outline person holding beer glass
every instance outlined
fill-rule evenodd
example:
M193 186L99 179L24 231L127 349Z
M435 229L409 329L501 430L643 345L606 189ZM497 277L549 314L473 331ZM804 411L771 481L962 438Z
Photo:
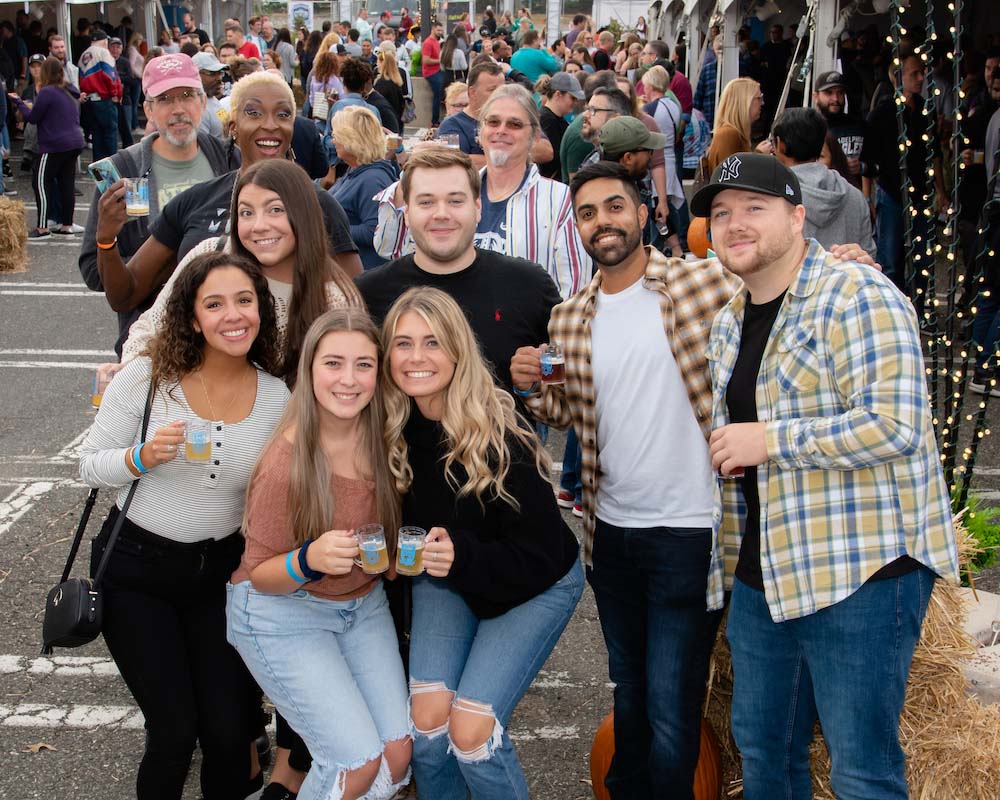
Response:
M133 480L139 481L103 578L103 635L113 659L145 717L146 748L138 770L136 798L181 798L196 740L202 749L201 789L206 797L238 800L261 786L262 772L252 764L251 679L237 653L226 643L226 582L239 562L244 544L240 529L251 469L282 415L289 394L285 384L272 374L280 368L274 312L267 282L257 265L242 256L221 253L202 256L191 264L172 289L163 326L143 355L124 367L109 385L81 452L80 473L86 485L119 490L117 499L93 545L91 570L98 565ZM207 420L211 423L210 458L193 462L185 456L185 428ZM145 442L140 440L141 423L152 383L153 395ZM247 785L253 771L256 785Z
M408 781L411 750L405 675L380 574L394 575L389 560L400 518L399 500L383 440L384 410L376 391L380 356L378 331L365 311L356 308L328 311L315 321L305 337L294 390L286 412L253 472L244 529L248 544L229 587L229 637L263 690L307 745L314 764L298 791L299 798L390 798Z
M421 559L425 573L413 578L410 659L411 716L414 728L413 770L421 798L464 800L469 793L478 800L527 800L526 780L505 728L514 709L556 643L582 594L583 580L576 539L561 518L548 478L549 459L529 424L517 414L512 396L496 386L462 310L450 296L435 288L417 287L404 292L388 311L381 334L387 362L382 371L389 464L403 498L403 523L429 531L416 558L404 559L400 544L400 564Z

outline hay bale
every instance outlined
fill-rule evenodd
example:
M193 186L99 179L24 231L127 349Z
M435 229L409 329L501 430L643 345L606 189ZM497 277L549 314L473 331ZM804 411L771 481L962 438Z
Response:
M27 231L25 210L23 202L15 201L0 195L0 273L14 273L27 271Z
M907 762L907 778L911 795L922 800L995 800L1000 786L1000 705L983 706L969 691L961 663L976 652L976 644L963 628L967 612L959 588L939 581L935 586L911 667L905 704L900 721L900 737ZM713 656L706 713L718 736L723 757L724 798L741 795L739 754L732 737L730 720L733 680L732 667L723 623ZM829 781L830 760L818 726L809 757L815 798L835 800ZM977 546L958 519L955 526L961 565L966 569Z

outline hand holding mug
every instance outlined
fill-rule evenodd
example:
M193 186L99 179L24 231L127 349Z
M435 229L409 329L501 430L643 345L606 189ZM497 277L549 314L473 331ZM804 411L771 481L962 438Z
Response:
M324 533L311 544L307 553L307 563L310 568L329 575L345 575L351 572L355 565L355 560L360 553L357 539L354 530L331 530Z
M175 421L158 429L152 437L143 444L139 454L143 466L148 470L174 459L185 440L185 423L181 421Z
M425 572L432 577L443 578L449 574L455 557L454 545L446 529L442 527L432 527L425 540L423 564Z
M524 346L517 349L511 361L510 369L513 385L519 389L526 391L541 380L542 375L541 364L541 357L545 349L545 345L538 347Z

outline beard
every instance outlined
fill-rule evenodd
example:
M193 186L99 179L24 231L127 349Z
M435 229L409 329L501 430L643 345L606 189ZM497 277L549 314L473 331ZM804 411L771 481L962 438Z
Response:
M638 226L630 230L609 227L603 228L592 236L589 241L584 241L584 248L599 266L609 268L616 267L632 254L641 244L641 230ZM598 245L597 241L600 237L611 233L616 234L621 238L603 245Z
M486 151L486 155L490 165L497 167L502 167L506 165L510 159L510 155L508 151L487 148Z
M184 147L194 142L197 137L198 130L192 119L187 115L176 115L170 119L162 134L168 143L175 147ZM169 125L178 122L184 123L190 126L190 132L185 136L178 136L170 130Z
M777 261L794 247L796 236L790 229L782 234L771 236L765 239L758 238L755 247L751 251L732 255L724 244L716 248L717 255L724 267L732 273L742 278L758 273Z

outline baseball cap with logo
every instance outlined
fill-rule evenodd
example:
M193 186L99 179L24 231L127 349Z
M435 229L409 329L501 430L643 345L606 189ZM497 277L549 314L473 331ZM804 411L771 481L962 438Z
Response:
M846 88L847 85L844 76L839 72L835 71L823 72L817 77L814 88L815 91L825 91L834 88Z
M108 34L103 30L97 27L92 33L90 38L92 42L94 42L108 39Z
M108 39L109 46L114 44L121 45L123 44L121 39L113 36Z
M780 163L774 156L757 153L738 153L729 157L716 167L709 183L702 187L692 198L690 208L692 214L699 217L710 217L713 198L726 189L736 189L783 198L794 205L802 204L802 196L799 182L792 170Z
M199 71L214 72L219 72L230 68L225 64L221 63L215 55L209 52L199 52L191 58L194 65Z
M630 117L617 117L610 120L602 127L599 135L601 151L606 156L620 156L625 153L638 150L652 150L663 149L667 143L667 138L664 134L651 132L640 119ZM572 76L566 75L572 80Z
M587 98L578 80L567 72L558 72L551 76L549 83L549 87L553 90L569 93L574 99L582 100Z
M29 64L41 63L46 60L46 55L39 53L34 53L29 58Z
M190 57L184 54L178 53L155 57L148 62L143 71L142 80L143 93L149 98L156 97L171 89L184 87L201 90L202 85L198 69Z

